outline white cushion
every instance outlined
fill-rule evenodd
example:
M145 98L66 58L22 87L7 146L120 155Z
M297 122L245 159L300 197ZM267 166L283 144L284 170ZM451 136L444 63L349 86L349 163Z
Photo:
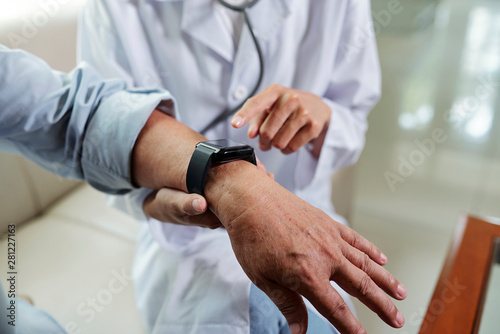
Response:
M105 205L103 195L86 185L76 189L42 216L18 227L15 238L17 255L16 268L18 275L17 293L32 296L36 306L47 311L64 327L71 326L80 328L82 333L144 333L135 307L132 283L129 279L135 243L135 222L123 214ZM1 272L7 272L6 258L2 257L0 268ZM7 240L3 237L0 243L0 249L7 250Z

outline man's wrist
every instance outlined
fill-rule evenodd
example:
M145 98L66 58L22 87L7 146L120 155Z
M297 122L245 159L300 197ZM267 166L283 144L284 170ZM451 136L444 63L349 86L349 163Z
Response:
M216 214L227 230L231 229L230 223L251 204L253 196L256 192L251 189L255 189L261 180L272 179L254 165L246 161L239 160L214 166L208 171L205 187L205 196L212 212Z

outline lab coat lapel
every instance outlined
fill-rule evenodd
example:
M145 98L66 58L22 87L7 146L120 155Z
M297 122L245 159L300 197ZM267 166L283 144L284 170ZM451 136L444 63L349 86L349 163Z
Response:
M284 21L290 13L288 4L289 0L261 0L249 10L249 15L250 21L255 31L264 56L268 50L270 45L282 26ZM234 64L231 82L235 86L242 76L244 71L247 70L255 72L255 79L257 79L258 74L256 67L250 66L250 62L258 64L258 54L248 28L245 24L243 29ZM264 72L266 65L264 63Z
M250 9L250 17L252 25L256 28L259 34L259 40L264 41L270 40L280 29L284 21L290 13L289 6L289 0L261 0Z
M183 7L181 26L182 31L207 46L229 62L232 62L234 57L234 44L229 32L225 27L214 7L215 5L214 0L185 0Z

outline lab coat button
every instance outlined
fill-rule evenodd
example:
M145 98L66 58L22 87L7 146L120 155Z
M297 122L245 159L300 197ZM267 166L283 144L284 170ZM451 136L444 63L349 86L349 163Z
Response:
M239 85L236 89L235 89L233 93L233 97L238 100L241 100L247 97L248 93L247 87Z

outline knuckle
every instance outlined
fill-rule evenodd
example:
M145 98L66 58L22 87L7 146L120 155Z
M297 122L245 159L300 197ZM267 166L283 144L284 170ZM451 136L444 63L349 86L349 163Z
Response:
M360 323L357 323L354 328L353 331L354 329L353 333L359 334L363 334L367 332L366 331Z
M302 261L298 261L298 265L296 269L296 274L299 282L300 282L305 285L304 286L308 287L313 288L318 285L317 284L317 275L311 269L310 265L308 265Z
M281 150L285 149L286 145L285 145L286 143L284 141L280 140L273 140L272 145L278 149Z
M300 147L301 146L297 143L293 142L294 143L290 143L287 148L291 153L294 153L298 151Z
M312 133L316 136L318 135L321 129L321 127L320 123L316 120L311 120L310 125Z
M301 112L298 116L298 120L303 124L307 124L310 120L308 116L309 115L306 115L302 113Z
M352 246L358 249L360 249L362 245L362 241L361 237L358 233L354 233L353 237Z
M278 90L282 88L282 86L281 85L277 83L274 83L270 85L269 88L271 90Z
M288 104L276 110L274 113L278 118L279 121L284 122L290 115L293 110L290 108L289 108Z
M250 109L254 109L258 106L258 102L256 98L256 96L252 96L254 97L249 98L245 103L246 108Z
M300 111L301 116L305 118L309 118L311 113L310 113L309 109L305 108L302 108Z
M368 275L364 274L359 281L356 288L358 289L360 296L364 297L368 297L371 293L371 286L372 282L370 277Z
M396 317L397 313L398 313L398 309L397 308L392 301L388 298L387 297L385 304L385 309L388 310L388 315L389 313L392 317Z
M185 215L192 216L197 215L197 213L194 209L191 201L186 201L182 204L182 208L179 206L178 205L179 211L179 212Z
M378 257L381 255L381 251L373 244L369 242L368 243L368 251L375 256Z
M168 213L177 217L184 217L189 215L189 208L187 204L188 203L182 202L184 203L180 203L176 200L171 201L173 202L169 202L165 203L163 208L164 212Z
M370 257L366 254L363 254L362 257L360 267L361 270L368 273L368 272L371 268L371 261Z
M395 292L398 286L399 286L399 282L397 281L395 277L394 277L390 274L387 271L386 278L386 282L389 287L392 287Z
M335 319L345 319L350 311L349 310L347 306L344 302L339 300L335 302L331 309L331 317Z
M271 131L268 129L264 129L260 134L261 138L267 141L271 141L273 138Z
M291 103L296 104L300 104L300 96L296 93L290 93L288 101L289 100Z

